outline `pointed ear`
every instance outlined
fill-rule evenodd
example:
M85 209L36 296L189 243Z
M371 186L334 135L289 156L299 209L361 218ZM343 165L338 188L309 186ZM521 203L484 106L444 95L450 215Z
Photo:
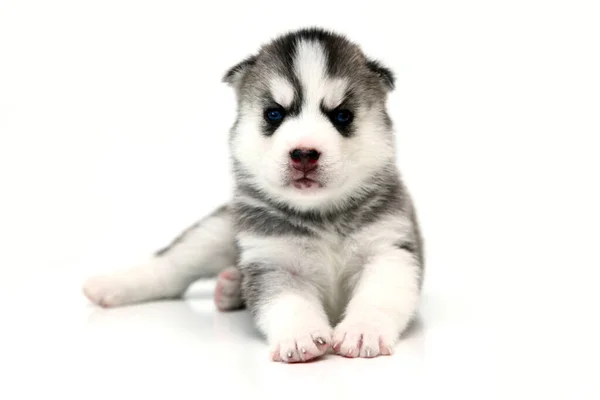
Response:
M237 88L241 82L242 79L250 67L252 67L256 62L256 56L251 56L246 59L230 68L226 73L222 79L222 81L228 84L233 87Z
M395 86L395 77L393 72L388 68L384 66L379 62L375 60L368 60L367 63L368 68L378 76L386 89L390 91L394 90Z

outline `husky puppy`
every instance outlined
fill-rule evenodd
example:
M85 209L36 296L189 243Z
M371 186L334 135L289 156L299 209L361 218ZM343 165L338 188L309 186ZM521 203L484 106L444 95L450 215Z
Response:
M238 106L237 118L230 132L229 140L235 187L232 201L189 228L168 246L158 252L147 262L129 269L91 278L84 284L84 292L92 302L107 307L180 296L196 279L219 275L214 298L217 307L222 311L248 307L259 329L267 337L273 361L303 362L320 356L330 349L345 357L372 357L391 354L394 344L415 315L418 307L423 276L422 242L412 202L397 170L394 132L386 108L386 97L394 87L394 76L390 70L365 55L358 46L342 36L322 29L310 28L287 33L262 46L258 52L231 68L222 79L236 91Z

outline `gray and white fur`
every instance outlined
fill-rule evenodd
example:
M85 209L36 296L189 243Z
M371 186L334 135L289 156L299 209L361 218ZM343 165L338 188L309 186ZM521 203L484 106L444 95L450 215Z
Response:
M366 57L358 46L342 36L325 30L311 28L288 33L262 46L258 52L229 70L223 80L235 89L238 101L238 113L229 138L235 185L233 200L187 230L167 247L157 252L147 263L111 274L92 278L84 284L84 293L95 303L107 307L180 296L196 279L219 275L214 300L221 311L248 307L270 344L272 360L287 362L305 361L323 355L329 348L346 357L372 357L391 354L394 344L416 314L423 280L423 258L422 241L411 199L397 169L394 133L386 108L387 95L395 86L392 72L377 62Z

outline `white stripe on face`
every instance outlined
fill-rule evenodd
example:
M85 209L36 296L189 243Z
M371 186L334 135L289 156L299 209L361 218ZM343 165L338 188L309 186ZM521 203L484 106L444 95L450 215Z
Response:
M296 51L296 55L294 64L297 75L301 83L304 94L304 102L302 108L309 112L319 112L322 101L326 108L335 108L340 104L344 97L348 84L347 80L342 78L332 78L328 76L327 69L327 56L320 42L303 40L298 43Z

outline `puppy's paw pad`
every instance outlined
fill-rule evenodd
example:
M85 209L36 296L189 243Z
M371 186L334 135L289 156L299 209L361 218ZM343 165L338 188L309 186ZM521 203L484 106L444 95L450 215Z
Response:
M233 267L223 270L219 275L214 294L214 300L217 307L220 311L225 311L238 309L242 306L241 287L241 273L237 268Z

